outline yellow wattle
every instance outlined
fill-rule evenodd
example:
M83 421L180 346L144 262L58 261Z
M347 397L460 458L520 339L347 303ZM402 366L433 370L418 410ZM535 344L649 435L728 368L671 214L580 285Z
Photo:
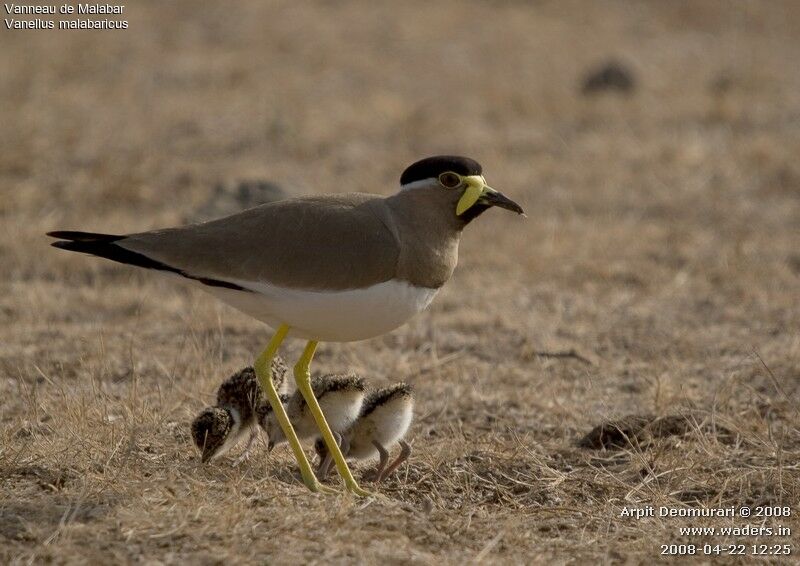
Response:
M482 194L484 189L474 184L469 184L464 193L457 203L456 214L460 216L462 214L476 203Z

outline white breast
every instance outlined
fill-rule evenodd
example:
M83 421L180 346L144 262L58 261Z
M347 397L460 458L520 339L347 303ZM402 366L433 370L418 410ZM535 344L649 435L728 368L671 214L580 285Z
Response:
M340 433L346 431L356 419L360 410L364 396L364 392L355 390L328 391L317 400L331 430ZM296 392L286 407L288 416L298 437L302 440L315 439L319 437L320 433L312 414L299 392ZM271 440L277 444L286 440L281 429L274 412L270 412L264 426Z
M277 329L283 323L291 327L290 335L309 340L344 342L362 340L381 335L397 328L428 306L438 290L414 286L404 281L390 280L367 288L342 291L318 291L296 290L264 283L240 281L232 281L250 291L240 291L219 287L203 287L221 300L247 314Z

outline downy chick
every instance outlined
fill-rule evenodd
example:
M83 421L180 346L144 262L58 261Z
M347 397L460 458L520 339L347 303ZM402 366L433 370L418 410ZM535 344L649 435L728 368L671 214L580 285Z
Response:
M411 455L411 446L403 439L412 421L414 400L411 386L404 383L398 383L387 387L369 392L365 398L359 415L351 427L341 433L341 451L347 459L364 460L379 457L379 462L375 471L375 481L380 482L396 470ZM327 476L332 464L332 459L324 443L319 440L315 444L315 449L320 459L318 475L322 480ZM388 466L389 450L395 444L399 444L401 448L400 455Z
M221 456L241 441L245 434L250 433L248 444L243 455L245 458L257 433L256 425L258 408L265 403L253 367L246 367L228 378L218 388L216 405L202 410L194 420L191 427L194 442L201 453L201 459L204 463ZM272 364L273 381L280 392L286 385L287 366L280 357L275 357Z
M336 437L352 424L360 412L366 389L363 378L352 375L345 376L331 374L311 378L312 389L328 424ZM282 396L287 415L297 435L300 440L315 439L319 437L320 433L313 416L299 390L288 396ZM268 448L270 452L275 446L287 442L271 406L264 402L258 409L258 422L268 435Z

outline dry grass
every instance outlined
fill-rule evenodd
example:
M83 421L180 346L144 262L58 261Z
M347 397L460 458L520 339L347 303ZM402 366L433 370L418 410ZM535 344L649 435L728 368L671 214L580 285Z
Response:
M623 505L713 506L798 503L800 359L800 12L797 2L402 2L244 2L214 6L179 0L128 5L129 32L0 32L0 188L0 561L109 562L373 562L404 563L653 561L661 543L710 541L678 536L679 525L741 525L741 520L623 519ZM525 205L528 221L491 211L465 233L459 270L430 310L393 334L362 343L322 346L316 365L318 371L354 370L377 382L402 379L415 384L419 399L411 464L380 490L388 497L372 501L312 496L301 487L287 454L259 455L240 467L199 465L188 436L188 422L226 374L248 363L268 338L265 328L204 295L120 266L50 250L42 233L55 227L127 232L176 223L203 204L217 184L255 178L276 181L296 193L359 190L389 193L405 163L442 150L473 155L484 163L489 181ZM580 96L583 71L612 56L635 71L638 89L628 96ZM583 448L578 442L596 425L631 414L661 418L669 427L634 421L621 448ZM584 359L540 355L571 350ZM284 352L290 359L300 354L294 342ZM676 427L674 415L692 415Z

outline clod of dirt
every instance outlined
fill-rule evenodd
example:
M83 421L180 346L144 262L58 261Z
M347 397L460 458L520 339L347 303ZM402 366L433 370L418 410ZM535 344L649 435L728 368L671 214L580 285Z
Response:
M252 180L250 181L242 181L232 186L221 184L217 185L208 200L194 211L186 216L185 220L189 222L205 221L226 216L263 204L287 198L288 194L282 187L272 181Z
M592 95L605 92L632 93L636 87L633 71L629 68L618 61L610 61L588 71L583 77L581 91L583 95Z
M695 430L714 435L721 440L726 440L733 436L729 430L717 424L712 427L707 418L699 415L685 414L656 417L649 415L629 415L617 420L605 422L595 427L579 441L578 445L583 448L602 449L621 449L633 447L646 448L654 439L675 436L683 436Z
M716 95L722 95L732 90L736 85L736 79L730 72L724 72L717 75L714 79L709 82L708 87L709 92Z
M602 449L625 448L638 441L648 424L652 422L654 417L638 415L629 415L618 420L606 422L598 425L579 441L579 446L586 448Z
M19 541L32 542L38 539L36 531L43 527L50 532L58 525L62 523L71 523L86 524L101 520L108 512L111 507L107 502L97 503L89 501L82 501L78 503L59 498L43 500L39 499L11 501L5 503L0 509L0 541Z
M46 467L35 465L24 465L22 466L0 468L0 477L4 477L13 480L29 481L34 483L44 490L49 491L59 491L65 487L68 483L77 476L71 469L51 469Z

